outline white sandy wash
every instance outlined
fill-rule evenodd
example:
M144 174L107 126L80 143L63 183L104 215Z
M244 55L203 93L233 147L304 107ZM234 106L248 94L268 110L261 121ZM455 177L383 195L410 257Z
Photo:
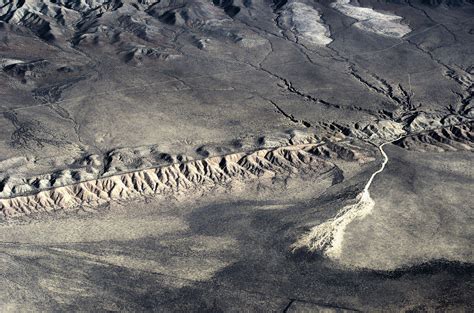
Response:
M350 4L350 0L338 0L334 3L331 6L348 16L359 21L353 25L363 30L390 37L400 38L412 31L409 26L401 23L402 17L392 14L378 12L370 8L360 7Z
M320 13L312 7L306 4L298 2L291 2L286 5L280 15L278 21L288 27L289 30L299 39L304 39L313 44L318 45L326 45L332 42L329 29L322 21Z
M355 204L347 205L333 218L315 227L308 233L303 236L292 246L293 250L304 248L312 252L319 251L323 252L328 258L336 260L340 258L342 254L343 241L346 228L350 223L356 219L363 218L370 214L375 206L375 202L370 195L369 189L376 175L382 172L388 162L388 157L382 147L392 141L382 144L378 147L384 159L379 169L373 173L364 188L362 192L358 194Z

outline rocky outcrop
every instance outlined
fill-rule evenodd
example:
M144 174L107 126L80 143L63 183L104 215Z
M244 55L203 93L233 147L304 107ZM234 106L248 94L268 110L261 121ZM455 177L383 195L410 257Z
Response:
M348 147L344 148L339 144L324 145L320 144L302 144L275 148L257 150L253 152L242 152L210 157L199 160L186 161L162 166L124 173L44 190L32 194L0 199L0 211L4 217L8 218L42 212L48 212L56 210L66 210L81 206L94 206L115 200L128 199L146 195L163 195L180 193L195 189L206 190L217 184L224 184L234 181L244 181L248 179L269 179L281 175L288 175L302 171L310 171L314 176L336 169L335 165L327 160L327 157L340 156L345 159L364 161L368 160L362 152L350 152Z
M426 151L439 151L437 152L464 150L472 151L474 148L474 122L438 128L414 135L408 136L393 143L406 149L423 152Z

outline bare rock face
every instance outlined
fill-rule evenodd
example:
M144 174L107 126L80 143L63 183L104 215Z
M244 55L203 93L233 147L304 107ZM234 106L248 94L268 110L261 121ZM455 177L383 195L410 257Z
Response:
M472 151L474 137L473 122L465 124L455 125L447 127L441 127L436 129L423 132L419 134L401 139L395 142L395 144L409 150L422 151L436 151L440 152L445 151Z
M332 144L328 145L320 144L302 144L271 149L264 149L249 153L233 153L222 156L215 156L197 160L173 162L164 166L111 175L98 179L88 180L83 177L77 177L61 180L54 178L55 183L43 188L39 187L37 193L32 193L33 188L14 186L10 195L17 193L26 195L0 199L2 213L5 218L9 218L41 212L46 212L58 210L66 210L80 206L96 206L110 201L132 199L140 196L153 195L179 194L195 189L208 189L217 184L225 184L236 181L244 183L246 179L265 179L294 174L302 171L310 172L317 176L338 168L328 160L339 157L346 160L365 162L370 159L370 155L364 155L363 151L358 152L342 145ZM73 183L76 178L78 183Z

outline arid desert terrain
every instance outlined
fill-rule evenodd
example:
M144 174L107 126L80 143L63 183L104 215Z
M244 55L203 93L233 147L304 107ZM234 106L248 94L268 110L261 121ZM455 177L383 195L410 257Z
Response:
M0 312L469 312L474 309L473 252L474 224L474 2L470 0L0 0Z

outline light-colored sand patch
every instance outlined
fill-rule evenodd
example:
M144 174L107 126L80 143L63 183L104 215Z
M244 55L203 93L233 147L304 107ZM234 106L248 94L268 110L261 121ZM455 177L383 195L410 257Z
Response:
M378 12L370 8L360 7L350 4L350 0L338 0L334 3L331 6L348 16L359 21L354 24L354 26L366 31L372 32L381 35L391 37L400 38L412 31L409 26L401 23L402 17L392 14Z
M357 196L355 204L347 205L333 218L315 227L307 234L303 236L293 245L293 249L305 248L312 252L321 251L328 257L335 260L341 257L345 232L348 225L356 219L361 219L371 214L375 204L370 195L369 189L376 175L382 172L388 162L388 157L382 147L391 142L387 142L380 145L379 149L383 157L383 161L379 169L372 174L361 193Z
M353 221L364 217L370 214L374 207L375 203L368 192L363 192L357 197L357 201L355 204L346 206L333 218L315 227L307 234L301 237L293 246L294 249L306 248L312 252L321 251L328 257L335 260L339 258L342 252L342 249L346 227Z
M329 29L323 22L320 14L317 10L306 4L297 2L293 2L286 5L279 17L278 22L287 27L290 31L294 33L297 39L304 39L315 45L327 45L332 42Z

